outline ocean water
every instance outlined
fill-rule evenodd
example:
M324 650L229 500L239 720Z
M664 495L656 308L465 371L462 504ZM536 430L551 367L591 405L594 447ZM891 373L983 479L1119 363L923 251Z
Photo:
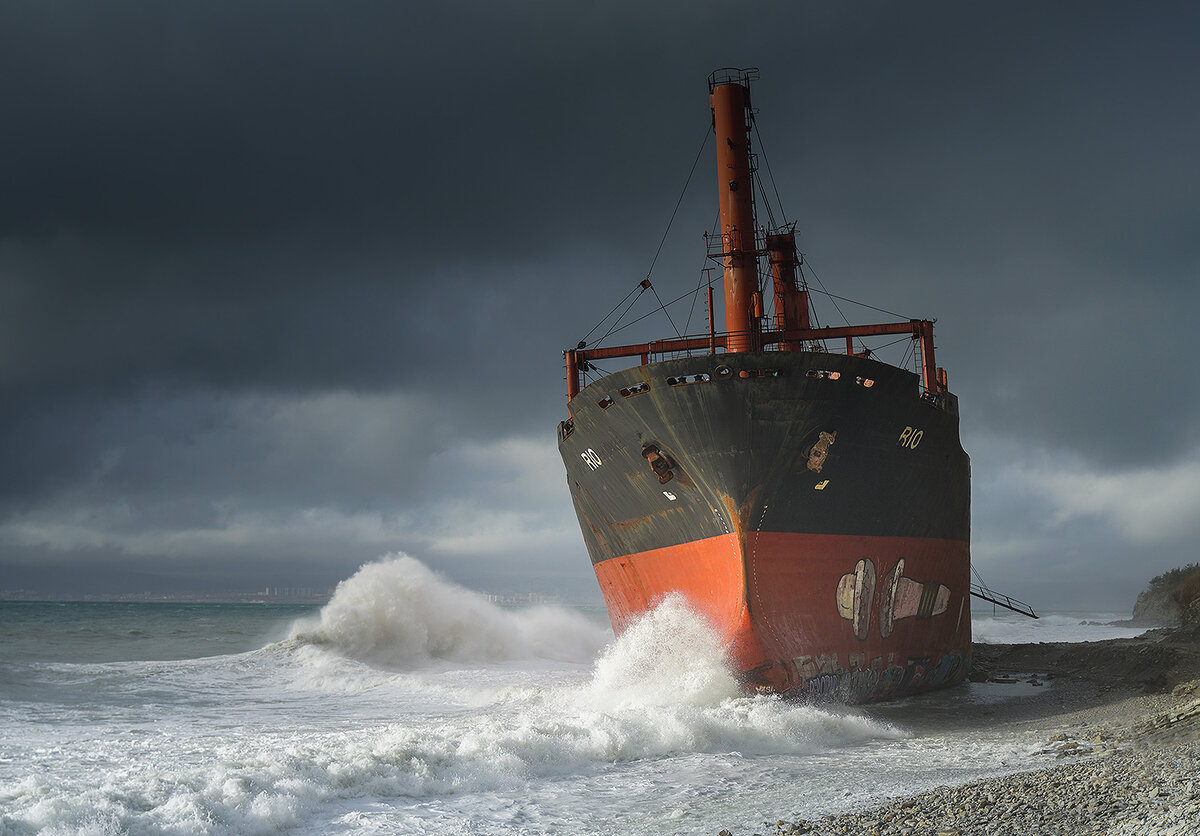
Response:
M813 817L891 796L1038 765L1041 736L974 729L952 721L997 700L1022 698L1011 686L967 685L929 697L870 707L813 706L739 695L712 630L678 601L669 601L616 641L601 613L561 607L498 608L481 596L443 580L412 558L396 555L364 567L341 585L327 606L0 603L0 834L325 833L485 834L752 833L780 817ZM1138 631L1080 624L1120 617L1113 614L1056 614L1038 621L992 614L990 606L974 620L978 638L993 641L1082 641Z

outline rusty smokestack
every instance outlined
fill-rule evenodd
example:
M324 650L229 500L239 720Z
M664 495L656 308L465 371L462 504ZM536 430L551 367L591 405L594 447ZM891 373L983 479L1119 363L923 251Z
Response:
M750 150L750 80L757 77L757 69L720 69L709 76L710 99L716 140L725 307L728 352L756 350L758 323L751 312L753 295L758 289Z
M775 329L785 336L782 350L800 350L803 341L785 338L787 331L799 329L808 330L810 326L807 291L798 286L796 277L799 264L793 229L766 235L766 246L773 284L775 303Z

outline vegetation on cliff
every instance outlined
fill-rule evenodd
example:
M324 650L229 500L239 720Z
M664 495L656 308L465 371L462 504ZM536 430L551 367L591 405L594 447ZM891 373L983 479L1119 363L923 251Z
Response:
M1151 579L1146 590L1139 594L1133 610L1132 623L1141 625L1174 626L1200 623L1200 564L1192 563L1164 573Z

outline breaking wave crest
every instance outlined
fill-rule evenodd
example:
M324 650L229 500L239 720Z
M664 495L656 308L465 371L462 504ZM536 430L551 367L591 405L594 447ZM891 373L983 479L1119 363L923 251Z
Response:
M446 580L412 557L398 554L363 566L353 576L341 582L314 624L311 620L295 625L291 639L324 647L351 658L392 668L413 669L438 660L460 663L495 662L538 659L572 662L589 662L609 638L610 632L580 614L560 607L542 606L513 611L496 606L480 594Z
M727 654L717 630L691 608L683 596L673 594L635 623L603 651L597 662L588 692L596 705L618 710L626 707L672 705L709 705L739 696L739 688L728 663Z
M744 696L739 688L719 632L681 596L670 596L631 626L599 655L589 683L559 697L557 709L564 716L571 716L578 727L571 736L608 742L609 750L590 754L617 760L663 756L679 752L806 753L855 744L874 739L904 736L897 728L867 719L857 712L799 704L768 695Z
M0 791L0 833L324 832L485 833L538 832L595 833L590 821L605 821L604 832L679 832L672 809L688 815L704 797L774 787L779 773L828 782L818 761L836 749L849 751L838 763L865 763L870 775L878 771L866 744L904 737L903 732L849 709L821 708L739 693L719 633L680 598L669 598L601 650L608 631L561 607L508 612L439 577L418 561L400 555L366 566L340 585L333 599L309 625L293 627L293 639L244 654L158 663L136 662L72 669L71 678L86 674L112 704L102 735L93 731L95 705L46 708L47 713L66 712L53 738L81 729L70 748L49 745L40 731L14 743L35 767ZM431 660L512 661L509 665L431 665Z

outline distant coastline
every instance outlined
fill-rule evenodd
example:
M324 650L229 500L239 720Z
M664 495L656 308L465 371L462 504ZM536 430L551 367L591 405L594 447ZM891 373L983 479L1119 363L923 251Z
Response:
M25 590L0 590L0 602L83 603L198 603L225 604L294 604L325 605L332 597L335 590L315 590L308 588L271 587L263 590L240 592L181 592L177 593L147 592L84 594L63 592L59 594ZM499 606L571 605L560 596L531 592L519 593L480 593L490 602Z
M330 600L333 591L282 590L278 593L269 593L263 590L253 592L177 593L148 592L134 593L87 594L69 593L56 594L39 591L11 590L0 590L0 602L79 603L200 603L223 604L300 604L323 605Z

